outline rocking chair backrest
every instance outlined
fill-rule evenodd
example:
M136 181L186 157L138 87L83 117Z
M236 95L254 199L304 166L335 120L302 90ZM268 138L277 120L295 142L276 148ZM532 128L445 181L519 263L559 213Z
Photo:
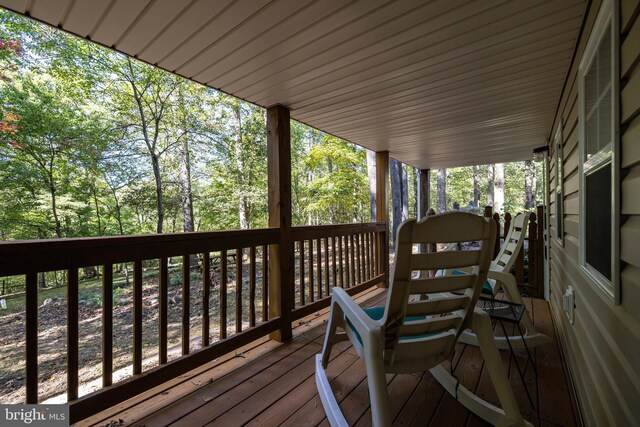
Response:
M529 214L520 213L515 216L511 223L510 227L502 245L495 259L491 265L491 270L501 272L510 272L512 267L516 260L517 256L523 245L527 228L526 220Z
M408 220L400 225L396 239L396 255L390 283L384 317L385 363L389 372L413 372L417 364L446 359L452 352L457 338L464 328L477 301L489 267L495 242L495 222L469 213L452 212L427 217L420 221ZM432 253L414 253L414 248L421 244L455 243L480 241L480 249L462 251L458 250ZM468 274L424 278L412 273L423 270L452 269L456 268L471 269L472 273ZM428 300L409 301L410 295L433 294Z

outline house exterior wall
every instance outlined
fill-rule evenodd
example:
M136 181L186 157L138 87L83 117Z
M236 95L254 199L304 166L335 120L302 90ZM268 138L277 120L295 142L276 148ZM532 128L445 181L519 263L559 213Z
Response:
M553 139L559 123L563 124L564 153L564 247L557 239L551 238L551 262L550 305L573 384L584 424L588 426L619 425L640 425L640 87L640 0L619 0L613 11L619 11L620 21L620 163L621 169L618 182L620 190L620 256L617 263L620 273L620 305L615 305L613 300L600 291L582 271L579 264L580 232L579 173L580 151L578 69L603 0L593 0L589 6L573 63L569 71L553 127L549 133ZM575 289L575 323L571 324L563 310L562 296L569 285ZM554 196L556 172L552 161L550 167L550 190L551 236L556 236ZM554 159L554 144L550 143L550 158ZM604 200L602 209L610 209Z

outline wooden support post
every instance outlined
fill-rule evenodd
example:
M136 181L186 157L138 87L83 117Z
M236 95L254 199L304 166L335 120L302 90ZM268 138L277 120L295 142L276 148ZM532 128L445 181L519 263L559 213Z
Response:
M381 152L376 152L376 221L386 223L385 231L377 234L376 244L378 257L377 274L386 274L385 287L389 287L389 234L388 205L388 191L389 169L389 151L383 151Z
M545 260L545 228L546 208L543 206L537 206L537 238L535 247L535 251L537 260L537 278L536 287L538 291L538 297L545 298L544 292Z
M430 207L430 169L421 169L419 172L419 178L418 193L417 197L418 201L418 220L419 220L425 217Z
M430 169L421 169L419 172L419 182L417 192L417 201L418 199L417 208L417 219L420 220L427 216L430 206ZM429 251L428 245L424 244L420 244L420 252L425 253Z
M537 232L536 214L532 212L529 216L528 229L528 277L526 290L530 296L538 297L537 278L538 267L537 250L537 241L538 237Z
M280 228L279 244L270 247L269 266L269 318L280 317L280 326L279 330L271 334L271 338L281 342L288 340L292 337L291 312L293 305L292 299L294 282L294 250L291 229L292 212L291 207L291 171L290 110L280 104L267 108L268 189L269 226Z

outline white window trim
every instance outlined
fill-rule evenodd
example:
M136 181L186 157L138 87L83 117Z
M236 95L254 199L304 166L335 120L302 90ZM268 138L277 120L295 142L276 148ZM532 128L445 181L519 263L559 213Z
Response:
M554 191L556 198L555 217L555 240L557 245L564 248L564 199L565 195L564 188L564 168L563 164L564 160L563 145L564 145L563 136L563 122L561 118L553 141L554 147L554 155L555 175L556 185ZM561 200L562 205L558 206L558 190L559 188L562 195ZM560 161L558 156L560 150Z
M579 66L578 78L579 82L579 157L579 191L580 213L579 246L579 264L581 270L589 280L605 297L616 305L620 304L620 271L619 267L620 251L619 225L620 207L619 185L620 153L619 129L620 125L619 98L620 94L619 83L619 2L611 0L604 0L602 4ZM585 108L584 103L585 85L584 85L586 70L593 60L600 42L605 34L605 29L611 22L612 42L612 127L611 168L612 201L611 206L611 280L609 280L598 271L586 263L586 225L585 214L586 210L585 189L585 136Z

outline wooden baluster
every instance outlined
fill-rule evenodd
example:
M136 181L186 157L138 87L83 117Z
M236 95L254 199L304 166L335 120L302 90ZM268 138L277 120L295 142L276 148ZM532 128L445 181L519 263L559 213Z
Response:
M377 258L378 254L376 250L378 248L376 242L376 233L371 233L370 236L370 240L371 240L370 244L371 258L371 277L372 277L376 276L376 267L378 264L378 260Z
M25 333L26 337L26 404L38 404L38 304L37 273L27 273L25 286L27 291L25 293L26 327Z
M347 269L347 279L348 287L352 287L355 285L354 274L355 270L354 259L353 235L346 235L345 238L345 247L346 249L345 254Z
M236 327L236 333L242 332L242 295L243 279L242 281L243 273L243 250L240 248L236 250L236 266L235 297L236 295L235 301L236 305L235 309Z
M520 288L524 287L524 241L523 245L517 255L515 265L515 276L517 284ZM524 227L527 227L527 224L523 224ZM526 236L525 239L526 241Z
M138 260L134 262L133 304L133 374L136 375L142 373L142 286L142 262Z
M103 268L102 299L102 386L105 387L112 385L113 359L113 264L106 264Z
M360 253L360 248L361 246L359 242L359 234L355 234L353 237L354 245L355 267L356 265L355 272L355 278L354 283L358 284L362 282L361 272Z
M367 277L365 255L366 246L365 242L365 238L366 234L361 234L359 235L360 245L360 249L361 277L361 281L364 282L368 280Z
M202 300L202 320L201 339L202 347L207 347L210 343L210 309L209 304L211 283L210 266L210 253L208 252L203 253L202 278L203 289Z
M324 260L325 260L324 264L325 292L325 296L329 296L330 292L330 274L329 251L329 237L324 237Z
M255 305L256 283L256 250L255 246L251 246L249 251L250 263L250 287L249 291L250 295L249 319L250 327L254 327L256 323L256 309Z
M262 318L263 322L268 321L268 260L268 250L266 244L262 248Z
M343 259L343 255L344 251L343 246L343 240L342 236L338 236L339 242L338 240L339 256L339 270L340 287L345 288L345 271Z
M299 291L300 289L299 298L299 302L300 306L305 306L305 256L304 239L298 243L299 253L299 268L300 282Z
M78 299L79 293L78 272L77 268L68 269L67 300L67 400L72 401L78 399L78 388L79 354L78 350L79 332L79 306Z
M314 300L314 258L313 241L311 238L309 241L308 272L309 270L309 299L312 303Z
M365 239L365 256L366 276L367 280L369 280L373 277L371 258L371 244L370 233L367 233L364 235Z
M190 340L190 255L184 255L182 261L182 274L183 278L182 287L182 355L186 355L189 354Z
M508 234L512 218L511 214L507 212L504 216L504 224L502 237L505 238Z
M356 267L355 264L355 252L354 239L352 233L347 239L349 243L349 247L348 252L350 259L349 265L350 281L350 285L351 287L356 285L355 274Z
M336 240L337 236L333 236L332 239L332 263L333 283L333 287L337 287L338 286L337 275L337 261L336 250L337 252Z
M345 245L345 253L346 273L346 277L347 287L351 287L355 284L353 279L354 267L353 260L354 262L353 255L353 244L352 235L344 235Z
M317 263L317 300L322 299L322 257L321 242L320 238L316 240Z
M220 285L220 339L225 339L227 336L227 282L228 278L227 271L227 251L222 249L220 256L220 276L221 280Z
M160 258L159 275L159 362L161 365L167 363L168 358L167 354L168 334L168 258L165 257Z

